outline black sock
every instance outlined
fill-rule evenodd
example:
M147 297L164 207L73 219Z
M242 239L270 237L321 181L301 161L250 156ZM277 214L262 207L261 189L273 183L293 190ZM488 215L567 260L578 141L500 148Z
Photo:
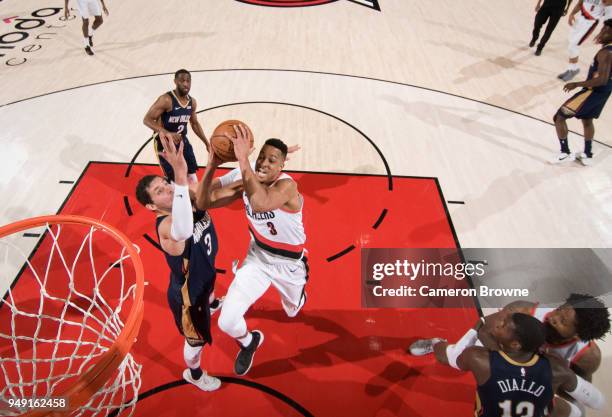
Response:
M585 138L584 145L584 152L587 156L588 157L592 157L592 140L586 140Z
M200 379L200 378L203 374L203 372L201 368L199 367L195 369L190 368L190 372L193 379L196 380Z
M561 147L561 152L569 154L570 152L570 151L567 138L565 139L559 139L559 140Z

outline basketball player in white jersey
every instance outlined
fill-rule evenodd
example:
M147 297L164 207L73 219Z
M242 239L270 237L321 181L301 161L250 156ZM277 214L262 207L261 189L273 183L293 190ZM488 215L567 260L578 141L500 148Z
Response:
M569 35L569 44L568 48L569 56L569 64L565 72L558 75L558 78L566 82L574 78L579 72L578 62L579 52L579 48L595 29L599 20L604 21L612 17L612 0L579 0L569 16L568 22L571 27Z
M287 157L287 147L280 139L268 139L261 149L253 169L248 159L249 151L248 132L241 126L234 126L237 138L231 138L240 167L242 181L210 191L195 204L201 209L225 206L242 196L245 206L251 240L247 254L227 292L218 322L220 329L238 341L240 349L235 362L235 372L239 375L245 375L251 367L255 352L264 340L263 333L258 330L248 331L244 316L248 309L273 285L279 293L284 310L289 317L295 317L306 302L305 286L308 276L308 268L304 244L306 239L302 219L303 199L294 180L282 171ZM209 191L216 166L215 158L209 158L209 163L204 174L203 187Z
M469 346L484 346L491 350L499 350L499 345L494 335L497 330L511 314L518 312L531 315L543 322L546 330L546 351L557 354L564 359L575 373L587 381L592 381L592 375L600 367L602 355L594 339L603 339L610 331L610 317L608 309L599 299L585 294L571 294L564 304L555 309L538 307L538 303L523 301L512 302L498 312L484 318L471 329L455 344L448 344L445 339L438 338L417 340L409 348L410 353L416 356L434 353L438 362L457 368L456 363L457 357ZM580 411L576 405L557 397L554 416L577 416Z
M76 0L78 11L82 19L82 23L83 41L86 53L89 55L94 55L93 46L93 37L95 30L103 24L102 11L108 16L109 14L108 10L103 0ZM66 19L69 17L69 11L68 4L69 0L64 0L65 5L64 10L64 15ZM95 21L92 23L91 35L89 31L89 18L93 16Z

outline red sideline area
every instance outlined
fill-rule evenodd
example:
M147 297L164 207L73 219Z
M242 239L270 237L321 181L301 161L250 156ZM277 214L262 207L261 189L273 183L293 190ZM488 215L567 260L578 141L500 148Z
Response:
M168 269L161 252L145 239L144 234L156 239L153 215L137 203L134 197L135 184L144 174L159 173L158 166L135 165L126 179L126 164L90 163L62 210L61 214L80 214L108 222L124 232L140 247L145 269L145 315L138 339L131 351L143 366L141 394L150 392L137 406L136 416L335 416L420 416L427 417L468 416L473 414L474 385L470 376L436 364L432 356L413 358L404 353L406 347L417 338L439 335L454 340L477 320L477 309L362 309L360 303L360 247L400 248L455 247L455 240L435 179L393 177L393 191L388 191L388 177L309 173L291 173L305 198L304 215L311 278L307 287L308 301L303 311L293 320L285 316L276 292L272 287L247 314L248 327L264 331L265 340L248 375L242 379L260 385L248 386L228 379L219 391L207 394L190 385L181 385L152 392L157 387L179 380L184 367L182 356L183 341L176 331L166 300ZM221 244L216 266L228 272L217 277L217 295L224 295L232 277L231 262L244 256L248 239L247 226L242 202L211 212ZM233 377L233 362L238 349L236 343L218 329L215 316L213 320L214 345L205 348L202 365L212 375ZM352 245L356 248L331 262L327 259ZM386 215L377 229L372 228L385 208ZM132 215L127 211L123 196L127 196ZM280 398L267 391L266 387L280 393Z

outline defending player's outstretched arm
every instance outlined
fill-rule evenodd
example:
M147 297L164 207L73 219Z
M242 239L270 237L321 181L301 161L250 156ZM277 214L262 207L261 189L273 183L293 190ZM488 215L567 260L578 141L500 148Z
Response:
M164 150L161 155L170 163L175 173L175 180L172 207L172 213L163 220L159 227L160 244L164 250L171 255L180 255L183 251L185 242L193 233L193 212L189 193L189 189L187 177L187 165L183 153L183 143L182 141L177 149L169 138L161 139Z
M208 162L203 177L198 186L196 193L196 198L195 203L197 208L201 210L226 206L230 204L234 201L239 198L242 192L242 181L236 181L224 186L222 181L218 179L213 179L216 168L223 163L216 155L213 150L209 154Z

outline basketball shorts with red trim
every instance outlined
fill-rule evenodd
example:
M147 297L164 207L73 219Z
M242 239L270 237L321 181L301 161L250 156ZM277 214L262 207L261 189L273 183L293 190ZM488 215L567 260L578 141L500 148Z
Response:
M610 91L597 91L590 89L583 89L575 94L562 105L558 111L563 117L568 118L574 117L578 119L597 119L600 115L610 95Z
M305 300L305 286L308 279L308 265L306 257L298 260L283 257L272 254L257 246L255 242L251 241L246 258L238 269L225 297L224 305L231 303L234 298L250 306L267 291L270 285L274 286L281 298L282 305L288 316L293 317L297 314L304 304Z

